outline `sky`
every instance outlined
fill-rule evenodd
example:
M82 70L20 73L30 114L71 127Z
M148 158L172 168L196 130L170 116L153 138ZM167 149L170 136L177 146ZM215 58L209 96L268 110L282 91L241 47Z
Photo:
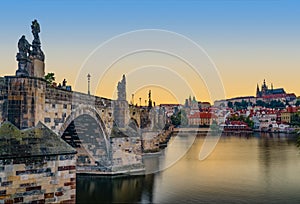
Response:
M91 72L91 93L105 97L116 98L116 85L125 73L127 77L127 99L131 100L133 93L135 104L141 97L142 104L148 97L148 90L152 89L152 99L158 103L181 103L190 95L195 95L197 100L211 102L216 99L255 95L257 82L260 86L265 78L268 85L273 84L274 88L283 87L288 92L300 93L299 79L300 73L300 5L297 1L282 0L250 1L193 0L181 1L177 0L153 1L81 1L77 0L29 1L0 1L0 76L14 75L17 67L15 58L17 51L17 43L21 35L25 35L27 40L31 43L33 38L30 27L32 20L37 19L41 27L40 37L45 55L46 73L55 72L56 82L61 82L65 78L76 91L87 92L87 84L86 75Z

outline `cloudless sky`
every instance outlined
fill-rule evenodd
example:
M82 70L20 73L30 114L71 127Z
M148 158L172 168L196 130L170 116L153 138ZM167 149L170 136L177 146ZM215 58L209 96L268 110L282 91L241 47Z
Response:
M254 95L257 83L261 84L264 78L269 84L273 83L275 87L284 87L287 92L295 92L298 96L300 92L299 78L300 74L300 2L287 0L277 1L268 0L264 1L223 1L219 0L205 1L181 1L177 0L153 1L78 1L65 0L61 1L55 0L35 1L0 1L0 76L7 75L14 75L17 65L15 58L17 51L17 43L21 35L25 34L28 41L33 41L30 27L32 19L38 19L41 27L40 37L42 42L42 48L46 56L46 72L55 72L57 81L62 81L65 77L70 84L75 83L77 73L86 58L98 45L111 38L122 33L140 29L163 29L179 33L198 43L207 53L216 65L220 74L228 98L247 95ZM207 95L196 94L197 100L210 100ZM85 85L79 91L85 90Z

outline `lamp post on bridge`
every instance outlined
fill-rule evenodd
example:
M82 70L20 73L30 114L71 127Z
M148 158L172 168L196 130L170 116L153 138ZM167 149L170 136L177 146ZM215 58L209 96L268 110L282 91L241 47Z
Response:
M91 75L89 74L87 75L88 81L88 95L90 95L90 81Z

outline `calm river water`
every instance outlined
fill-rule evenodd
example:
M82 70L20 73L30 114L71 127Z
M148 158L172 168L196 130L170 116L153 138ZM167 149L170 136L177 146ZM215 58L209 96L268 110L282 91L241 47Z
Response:
M179 161L169 168L154 174L149 174L145 176L125 178L117 178L113 179L94 177L77 177L77 203L172 203L300 203L300 151L295 144L295 137L290 135L266 134L262 135L258 134L249 137L243 136L222 136L213 152L203 161L198 160L198 156L205 137L203 136L197 136L190 149ZM161 157L151 157L145 158L147 167L151 167L164 164L168 155L173 155L185 149L191 140L191 136L177 136L176 139L172 137L171 144Z

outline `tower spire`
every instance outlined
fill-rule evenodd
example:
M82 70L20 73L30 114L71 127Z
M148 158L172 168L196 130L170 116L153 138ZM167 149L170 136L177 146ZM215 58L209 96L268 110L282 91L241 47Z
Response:
M148 99L148 108L152 108L152 103L151 94L151 90L149 90Z
M258 83L257 83L256 96L257 97L259 97L260 96L260 92Z

